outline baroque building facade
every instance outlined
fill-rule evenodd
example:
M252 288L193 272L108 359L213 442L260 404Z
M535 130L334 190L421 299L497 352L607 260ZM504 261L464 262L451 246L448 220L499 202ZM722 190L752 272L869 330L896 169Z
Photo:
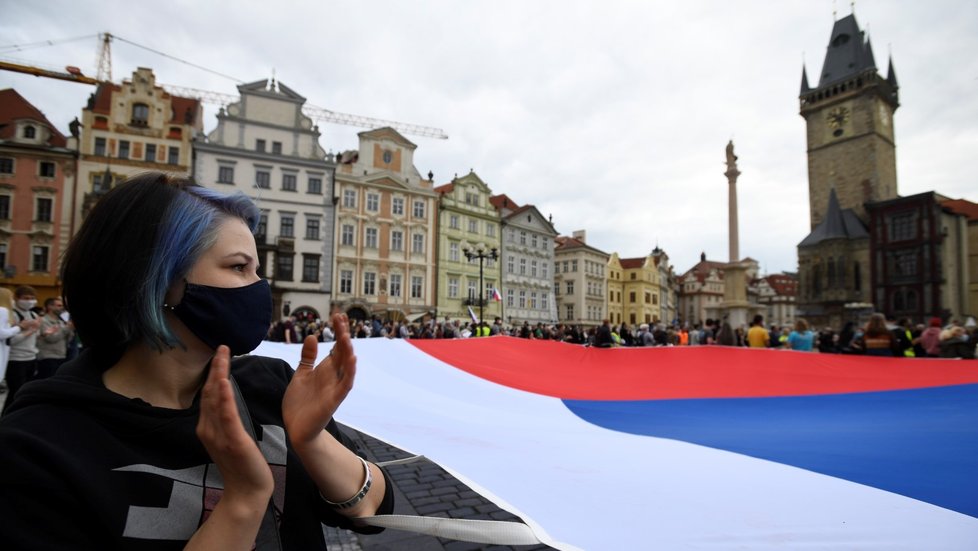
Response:
M20 285L34 286L40 301L60 295L59 261L68 241L70 229L66 221L70 219L71 191L74 182L75 154L65 136L33 105L13 89L0 90L0 271L3 284L13 288Z
M791 326L796 320L796 300L798 289L797 276L787 273L773 274L758 279L756 283L757 295L757 302L766 308L763 313L768 324L780 326Z
M608 268L609 254L587 244L585 230L576 230L569 236L557 236L554 257L554 296L557 303L557 315L559 323L579 325L590 327L598 325L607 317L608 303L605 296L608 279L606 275Z
M499 290L503 303L503 319L510 324L529 323L533 325L539 322L550 324L557 322L557 307L552 295L555 238L557 234L550 221L544 217L534 205L518 205L505 195L490 196L490 201L500 214L502 237L500 257L501 271L501 285Z
M679 306L678 317L681 322L690 326L699 323L703 323L708 319L718 320L723 318L725 312L724 303L726 291L725 269L729 263L708 260L705 253L701 253L700 261L678 278L679 296L678 300ZM757 302L758 296L757 281L759 270L758 261L747 256L738 263L743 269L747 286L746 295L749 306L748 319L758 313L762 313L762 308Z
M73 235L77 231L84 217L100 196L118 182L129 176L146 171L158 171L189 176L192 160L192 140L203 131L203 111L199 100L172 95L156 84L155 76L150 68L138 68L129 79L119 84L100 82L82 112L78 142L78 169L73 192L69 224Z
M491 322L494 317L503 315L501 301L493 299L494 290L498 290L501 275L499 259L490 258L493 252L498 256L501 249L501 222L499 213L489 200L492 195L490 187L472 170L462 177L456 176L451 182L435 188L438 195L437 231L438 245L437 264L438 274L437 299L438 315L448 319L468 321L479 314L481 307L485 321ZM487 257L481 261L477 258L467 259L465 250L479 252ZM482 285L480 289L480 270Z
M335 264L336 279L333 290L336 304L355 320L376 316L397 321L435 313L436 239L437 194L433 189L431 177L423 178L413 163L416 146L394 129L386 127L360 133L358 150L344 152L337 163L336 182L338 202L336 222L337 232Z
M327 318L331 304L334 205L333 200L333 179L335 165L319 144L320 132L311 119L301 112L306 99L281 83L269 79L238 85L240 100L220 109L217 115L217 126L205 137L195 141L193 175L199 184L225 192L240 191L254 200L261 211L261 220L256 234L261 276L268 278L272 289L274 314L283 316L298 315L314 318Z

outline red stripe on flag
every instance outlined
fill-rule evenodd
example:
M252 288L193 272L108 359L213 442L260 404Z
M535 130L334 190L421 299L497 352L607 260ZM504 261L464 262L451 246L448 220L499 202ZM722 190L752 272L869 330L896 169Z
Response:
M895 390L978 383L978 362L963 360L884 358L774 350L703 346L600 349L551 341L522 339L511 337L493 337L480 339L412 340L408 342L431 356L481 378L516 389L564 399L619 400L798 396Z

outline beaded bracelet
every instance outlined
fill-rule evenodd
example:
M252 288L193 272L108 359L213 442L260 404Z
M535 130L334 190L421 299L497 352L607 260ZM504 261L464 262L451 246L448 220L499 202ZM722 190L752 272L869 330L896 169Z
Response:
M320 497L329 505L334 508L340 510L351 508L360 502L366 495L369 491L372 483L372 475L367 461L357 455L357 457L363 465L365 473L365 480L360 490L354 496L343 502L333 502L327 499L320 493Z

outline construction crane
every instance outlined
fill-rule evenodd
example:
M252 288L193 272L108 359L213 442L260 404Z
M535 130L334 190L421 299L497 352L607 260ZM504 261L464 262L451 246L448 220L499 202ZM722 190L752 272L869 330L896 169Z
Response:
M242 81L176 58L108 33L100 34L101 44L97 61L97 74L95 78L83 75L77 67L69 66L63 71L8 61L0 60L0 69L43 77L94 85L104 82L112 82L111 42L114 38L155 53L238 82ZM305 103L302 109L303 113L314 121L367 128L391 127L404 134L440 139L448 139L444 131L438 128L337 112ZM173 85L159 84L169 93L183 97L192 97L209 104L226 106L239 101L239 97L234 95ZM55 42L46 41L40 44L50 45Z

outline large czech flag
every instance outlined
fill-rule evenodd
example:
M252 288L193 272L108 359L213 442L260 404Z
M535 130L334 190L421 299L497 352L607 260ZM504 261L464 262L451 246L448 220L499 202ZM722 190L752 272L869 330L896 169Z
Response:
M528 522L545 542L557 548L598 550L673 549L772 549L978 550L978 362L848 356L704 346L666 348L596 349L554 342L492 337L454 340L354 340L359 365L355 387L337 414L338 420L408 451L425 455ZM299 346L264 343L256 352L298 362Z

